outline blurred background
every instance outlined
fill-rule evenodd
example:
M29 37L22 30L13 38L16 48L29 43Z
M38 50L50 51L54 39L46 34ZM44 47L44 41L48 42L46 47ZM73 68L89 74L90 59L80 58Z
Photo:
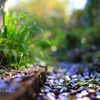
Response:
M38 61L42 61L42 64L44 64L43 61L47 61L45 62L51 61L55 62L56 61L63 61L82 62L96 62L100 61L100 50L99 52L100 46L100 0L8 0L5 5L5 10L10 12L9 13L12 15L18 16L19 14L24 13L27 15L26 17L35 22L35 23L38 27L39 31L36 29L33 30L35 31L34 33L32 36L32 38L38 40L33 43L37 46L37 48L33 50L38 54L38 58L37 56L35 56L35 60ZM34 35L35 34L39 34L35 38Z

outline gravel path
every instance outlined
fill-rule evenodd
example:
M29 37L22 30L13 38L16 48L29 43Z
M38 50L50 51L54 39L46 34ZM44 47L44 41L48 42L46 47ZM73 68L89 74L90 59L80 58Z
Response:
M36 99L39 100L100 100L100 68L99 64L94 65L92 64L84 65L86 64L72 64L68 63L70 64L64 63L57 63L56 65L57 67L50 71L49 70L49 75L47 77L47 81L46 79L45 85L41 90L41 92L38 98Z
M0 99L1 100L100 100L100 63L92 64L94 63L88 64L84 64L80 63L76 64L72 63L67 63L63 62L61 63L57 63L52 67L47 70L47 75L46 82L45 79L45 70L44 68L32 69L31 68L20 71L17 71L7 72L2 75L0 81L0 94L4 93L2 94L4 95L0 95ZM40 88L41 87L41 85L42 87L45 80L45 84L44 83L44 87ZM3 99L1 99L3 97L7 97ZM42 69L43 71L44 74L42 74ZM35 95L39 93L39 97L38 95ZM41 92L40 90L41 88ZM9 99L8 98L9 96Z

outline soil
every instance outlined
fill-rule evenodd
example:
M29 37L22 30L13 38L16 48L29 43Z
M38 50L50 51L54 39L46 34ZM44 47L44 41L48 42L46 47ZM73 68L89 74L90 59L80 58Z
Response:
M46 75L46 70L43 68L30 68L28 69L16 71L15 70L10 72L6 72L1 76L0 83L0 100L29 100L36 99L36 98L40 91L40 89L43 85L46 78L45 75L46 77L45 73Z

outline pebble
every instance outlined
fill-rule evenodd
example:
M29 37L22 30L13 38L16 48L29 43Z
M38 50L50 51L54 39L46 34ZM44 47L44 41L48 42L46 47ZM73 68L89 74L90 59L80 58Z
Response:
M67 88L66 87L62 87L60 91L62 94L62 92L66 92L67 90Z
M59 82L63 84L64 83L64 79L60 79Z
M51 92L47 93L47 97L51 99L52 100L57 100L55 98L55 94L53 93L49 93Z
M88 88L89 87L93 87L93 84L89 84Z
M91 93L95 93L95 90L91 89L89 89L88 92Z
M68 81L72 79L70 77L66 75L65 77L67 81L68 79Z
M76 96L76 98L82 98L83 95L81 93L77 93Z
M89 94L86 90L84 90L80 93L84 96L85 96Z
M75 100L90 100L90 98L86 97L82 97L84 98L78 98Z
M56 100L68 100L68 98L64 96L58 96L60 97Z
M72 79L77 78L77 75L72 75L71 77Z
M100 100L100 95L97 95L96 98Z
M96 95L100 95L100 92L96 92Z

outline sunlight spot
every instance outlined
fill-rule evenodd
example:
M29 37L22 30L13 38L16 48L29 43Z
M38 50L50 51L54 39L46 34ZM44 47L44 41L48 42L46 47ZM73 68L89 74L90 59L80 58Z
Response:
M60 0L61 2L65 2L65 0Z
M42 66L46 66L46 63L44 61L40 61L40 65Z
M69 3L68 7L69 9L70 10L71 10L84 9L85 5L87 2L87 0L70 0Z
M84 44L88 41L87 40L86 38L82 38L81 41L82 44Z
M10 7L14 6L18 3L19 3L20 0L7 0L7 2L5 4L5 11L7 11Z
M57 47L55 46L51 46L51 51L56 52L57 51Z
M87 1L88 0L74 0L74 5L73 5L75 9L83 9L84 8Z
M69 0L69 6L68 4L67 14L70 16L74 10L83 9L85 8L85 4L87 3L87 0Z

